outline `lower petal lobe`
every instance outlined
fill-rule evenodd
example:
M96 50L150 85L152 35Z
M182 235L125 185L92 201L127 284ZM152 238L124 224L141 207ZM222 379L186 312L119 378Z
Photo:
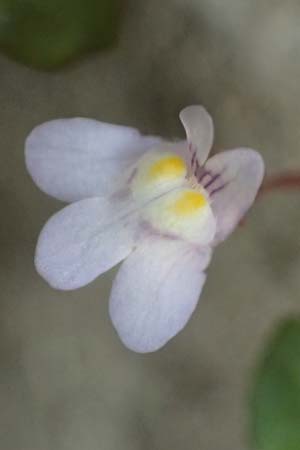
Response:
M196 250L193 246L181 241L157 238L152 238L144 241L123 263L113 284L110 301L110 315L114 326L120 338L129 349L142 353L155 351L162 347L184 327L196 307L206 276L204 272L210 260L211 252L209 248L204 248L200 251Z
M36 267L41 276L54 288L65 290L75 289L85 285L93 280L102 273L108 270L128 256L133 248L137 234L137 220L135 214L130 212L129 205L125 203L112 203L104 198L91 198L71 204L51 217L42 230L38 242L35 259Z

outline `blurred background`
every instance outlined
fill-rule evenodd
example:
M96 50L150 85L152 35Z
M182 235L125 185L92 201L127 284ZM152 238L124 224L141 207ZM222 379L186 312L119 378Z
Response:
M189 104L202 103L214 117L216 132L215 149L224 149L242 145L258 149L263 155L269 173L300 167L300 31L299 24L300 6L298 1L218 0L145 0L139 3L132 0L124 4L116 43L106 51L93 52L57 70L48 72L31 68L0 54L0 243L0 448L4 450L177 450L188 449L219 450L249 450L247 401L254 369L267 338L280 318L300 312L299 241L300 202L298 192L269 194L259 200L250 213L244 226L216 250L201 301L192 319L184 331L157 353L146 355L134 354L122 346L108 318L108 296L116 270L112 270L85 288L72 292L60 292L51 289L35 272L33 258L38 233L45 221L63 205L39 191L26 172L24 162L24 140L33 127L42 122L59 117L81 116L137 127L143 132L171 137L184 137L178 118L179 109Z

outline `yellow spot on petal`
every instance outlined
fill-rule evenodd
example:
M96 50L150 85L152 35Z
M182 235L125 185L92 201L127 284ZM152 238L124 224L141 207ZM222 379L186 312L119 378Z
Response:
M180 197L176 200L174 204L171 206L172 212L179 216L189 216L200 211L198 210L207 205L207 201L205 196L201 193L196 191L187 191L182 193Z
M149 169L148 176L151 181L177 178L184 175L186 171L186 165L183 159L175 155L167 156L160 159L154 163L152 165Z

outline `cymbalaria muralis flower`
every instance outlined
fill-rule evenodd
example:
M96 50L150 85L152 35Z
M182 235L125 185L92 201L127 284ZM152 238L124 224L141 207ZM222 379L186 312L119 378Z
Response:
M64 290L75 289L87 284L115 265L124 260L113 284L109 307L112 322L124 344L136 352L151 352L160 348L183 328L194 311L206 278L205 271L210 261L213 247L231 233L253 202L263 179L264 165L261 156L253 149L241 148L216 154L207 160L213 139L213 125L210 115L200 106L190 106L181 111L180 118L187 135L186 141L172 143L156 137L144 137L135 129L82 118L54 120L36 127L26 140L26 162L28 170L36 184L46 193L71 204L50 218L42 230L38 240L35 259L37 271L52 287Z

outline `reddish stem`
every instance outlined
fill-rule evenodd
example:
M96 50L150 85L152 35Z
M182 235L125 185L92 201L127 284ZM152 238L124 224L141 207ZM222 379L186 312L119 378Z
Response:
M278 175L265 176L264 180L261 187L258 192L256 200L265 194L273 191L282 189L283 190L300 189L300 171L296 172L297 171L287 171L277 174ZM246 223L246 216L240 221L239 225L242 226Z
M300 189L300 171L287 171L279 174L265 177L262 185L258 193L258 196L268 193L275 190L281 190Z

